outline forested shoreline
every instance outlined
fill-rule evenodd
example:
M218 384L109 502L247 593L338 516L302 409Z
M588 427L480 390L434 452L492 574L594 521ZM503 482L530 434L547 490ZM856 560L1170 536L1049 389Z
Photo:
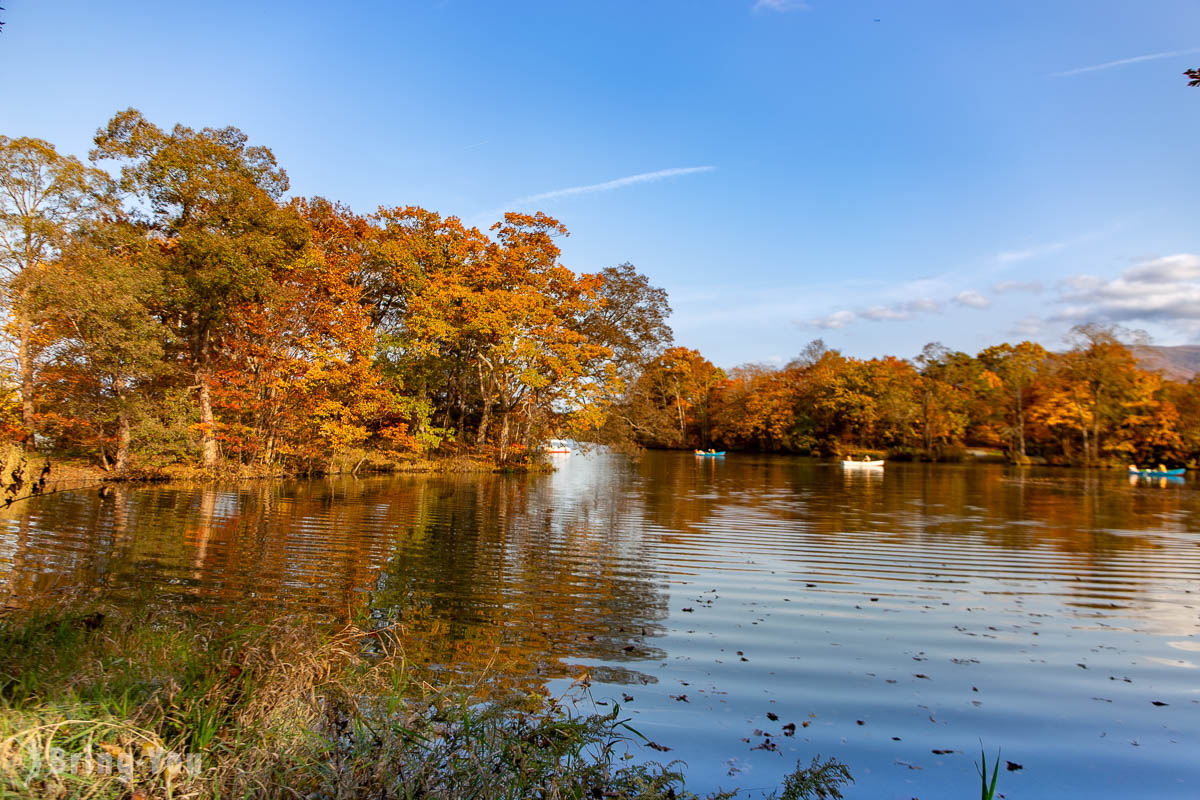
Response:
M559 263L563 224L542 212L507 214L486 232L416 205L397 205L363 213L324 198L288 198L288 178L271 153L235 128L160 128L130 108L98 129L87 163L37 139L0 137L0 244L9 368L0 399L0 435L32 452L81 459L118 475L186 465L209 471L320 473L352 465L463 456L502 466L531 463L548 437L563 436L623 447L704 447L828 455L880 450L895 458L954 459L975 446L1001 450L1016 463L1195 463L1200 455L1200 383L1175 383L1138 367L1128 331L1097 325L1079 325L1061 353L1030 342L996 345L973 356L931 344L916 358L848 358L817 340L787 366L720 369L694 350L673 345L667 294L628 263L581 275Z
M561 265L556 240L568 230L545 213L507 214L486 233L415 205L384 207L366 215L321 198L285 198L288 178L268 149L252 145L238 129L159 128L133 109L119 113L97 131L89 165L37 139L0 139L4 284L12 371L0 409L3 436L38 450L85 457L115 472L185 463L211 470L232 466L302 473L329 471L341 463L466 453L500 465L526 462L547 436L563 431L595 429L632 375L670 339L665 295L627 264L582 276Z
M869 359L850 358L814 340L797 359L780 368L750 364L725 372L693 350L672 347L652 362L633 386L612 424L650 446L720 448L835 456L873 452L895 459L960 460L977 447L1002 452L1011 462L1089 466L1139 464L1195 465L1200 458L1200 380L1181 383L1140 368L1132 346L1142 335L1113 326L1086 324L1073 328L1065 350L1055 353L1031 341L988 347L974 356L931 343L911 361L891 356Z

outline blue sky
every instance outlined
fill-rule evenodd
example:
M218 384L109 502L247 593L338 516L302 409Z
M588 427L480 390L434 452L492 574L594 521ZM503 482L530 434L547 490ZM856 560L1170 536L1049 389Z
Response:
M1200 5L1193 0L981 3L865 0L726 0L719 2L482 3L451 0L352 3L260 2L157 3L7 0L0 43L0 134L45 137L66 152L85 154L94 130L122 107L135 106L159 124L235 125L274 150L299 195L325 195L365 212L383 205L418 204L484 226L504 210L545 210L568 225L563 262L581 272L629 261L670 292L677 340L723 365L787 360L816 336L852 355L913 355L934 339L970 352L999 341L1032 338L1054 347L1075 321L1111 321L1148 330L1162 345L1200 341L1200 241L1194 195L1200 183L1200 89L1188 88L1180 72L1200 63Z

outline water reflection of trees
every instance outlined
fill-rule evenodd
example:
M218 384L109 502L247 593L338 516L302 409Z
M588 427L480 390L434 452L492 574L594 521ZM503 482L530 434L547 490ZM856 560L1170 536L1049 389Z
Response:
M496 669L544 675L560 674L564 662L596 658L635 670L638 662L662 656L654 644L667 613L661 582L643 565L652 557L641 537L640 514L628 471L599 469L598 476L560 475L375 478L265 483L235 487L119 487L103 499L93 491L44 497L0 519L0 579L12 603L64 586L100 588L108 597L205 614L223 610L301 612L326 621L344 620L369 605L379 618L401 622L408 631L409 658L420 662L481 665L499 654Z
M1065 597L1062 603L1086 609L1119 609L1138 603L1142 618L1158 613L1145 608L1154 589L1200 565L1193 553L1198 509L1185 486L1129 486L1121 474L1099 471L1006 468L1002 466L888 465L881 476L846 473L837 465L799 458L735 457L713 467L668 453L648 458L641 468L651 522L675 532L663 541L676 549L723 548L726 552L782 559L798 572L874 580L996 580L1018 592L1045 591Z
M410 646L423 648L418 657L436 664L500 654L504 671L547 676L562 674L561 660L595 659L625 664L623 679L635 679L637 662L662 656L652 641L662 634L667 608L660 580L641 567L649 558L624 471L598 471L595 481L579 486L558 486L553 478L461 480L442 487L433 513L414 520L400 534L394 554L381 574L374 606L380 617L404 624Z
M836 466L797 458L734 456L721 460L651 453L633 467L615 459L578 460L554 475L335 479L221 487L118 487L104 500L91 491L38 498L0 514L0 583L10 604L61 586L97 587L115 596L147 593L160 605L204 612L227 608L299 610L326 620L343 619L369 603L379 617L397 620L413 633L413 658L443 664L447 657L485 659L498 652L520 670L555 674L561 660L599 660L631 669L662 654L653 645L667 615L664 571L767 551L795 568L854 571L854 552L917 574L934 559L960 574L1058 581L1083 605L1121 603L1165 575L1165 563L1196 539L1197 513L1190 486L1131 486L1112 473L890 464L882 476L848 475ZM1176 573L1196 560L1187 553L1177 560Z

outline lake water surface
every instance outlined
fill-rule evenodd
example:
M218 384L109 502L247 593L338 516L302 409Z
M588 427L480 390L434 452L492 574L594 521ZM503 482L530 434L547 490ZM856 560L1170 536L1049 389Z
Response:
M92 587L107 597L128 597L202 614L247 607L339 619L365 606L411 631L413 659L490 664L494 673L534 677L559 692L586 671L596 701L619 703L642 734L671 750L646 756L687 761L690 790L773 788L798 759L834 755L849 765L856 780L848 798L964 798L978 792L974 766L981 747L1023 768L1000 773L999 790L1010 798L1107 797L1197 797L1200 787L1200 498L1191 482L1134 482L1117 473L894 464L871 475L805 459L730 454L722 460L653 452L636 463L615 455L577 453L560 459L553 475L372 477L252 484L235 488L123 487L104 500L94 491L65 492L19 504L0 518L0 589L11 603L54 588Z

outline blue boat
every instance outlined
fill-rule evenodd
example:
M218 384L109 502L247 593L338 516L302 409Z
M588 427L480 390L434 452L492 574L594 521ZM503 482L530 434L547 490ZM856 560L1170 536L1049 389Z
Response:
M1135 475L1149 477L1171 477L1182 476L1187 472L1185 468L1172 469L1168 470L1152 469L1138 469L1131 466L1128 470L1129 475Z
M695 450L694 454L699 457L717 457L724 456L726 451L709 451Z

